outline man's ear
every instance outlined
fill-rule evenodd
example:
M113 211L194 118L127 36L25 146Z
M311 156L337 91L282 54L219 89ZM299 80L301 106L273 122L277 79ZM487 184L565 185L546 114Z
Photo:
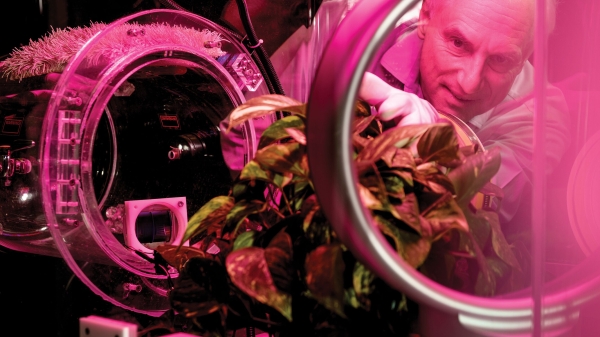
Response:
M417 26L417 30L418 36L422 39L424 39L427 26L429 23L431 16L431 11L432 7L431 0L423 0L422 6L420 10L419 17L419 21Z

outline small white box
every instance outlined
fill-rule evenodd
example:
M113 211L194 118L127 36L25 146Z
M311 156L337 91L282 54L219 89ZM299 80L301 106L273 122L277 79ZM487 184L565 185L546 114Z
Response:
M81 317L79 320L79 325L80 337L136 337L138 336L137 332L138 328L136 324L116 320L92 315L87 317Z
M186 229L188 220L187 216L186 197L173 197L172 198L146 199L125 201L125 220L123 230L125 244L133 249L146 254L151 257L154 249L161 244L178 245L182 242ZM158 209L170 210L175 220L172 228L171 239L166 242L160 242L143 244L136 238L136 220L142 211L150 211ZM190 243L187 241L182 245L186 246Z

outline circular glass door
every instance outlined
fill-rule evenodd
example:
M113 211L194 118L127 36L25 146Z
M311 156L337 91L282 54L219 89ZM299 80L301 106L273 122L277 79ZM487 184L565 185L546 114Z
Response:
M342 240L362 263L388 284L418 302L423 336L451 335L455 336L556 335L576 333L585 330L583 317L595 303L600 287L596 264L598 254L592 253L595 239L588 234L595 226L589 201L574 200L595 194L582 189L594 190L595 181L592 177L591 145L581 147L586 141L593 142L592 132L584 140L576 131L592 128L585 120L593 117L593 85L567 72L559 76L556 71L545 72L548 55L562 30L575 22L564 23L550 15L546 24L535 23L535 51L511 85L523 93L522 100L504 100L493 109L481 111L464 120L474 131L484 148L480 164L500 152L499 171L489 181L500 190L481 183L477 189L494 197L489 207L477 208L470 203L462 209L468 228L454 229L425 243L426 255L423 264L407 258L408 246L398 249L401 244L389 234L401 229L416 236L415 242L423 242L424 230L403 220L393 230L383 229L380 209L376 211L364 196L365 167L356 163L356 144L353 140L354 109L365 71L376 73L382 64L390 66L378 74L390 85L395 84L387 76L402 70L403 52L419 49L424 42L418 31L420 2L363 1L358 3L342 22L324 54L309 99L308 145L308 151L317 194L327 215ZM504 150L503 134L520 133L514 140L529 147L529 156ZM424 83L418 72L405 71L405 81L414 80L418 88L409 88L414 82L403 82L400 88L418 95ZM460 231L459 241L467 237L481 246L472 250L452 250L450 245ZM427 219L432 203L423 199L417 215ZM477 178L473 176L455 185L454 198L465 192L459 190ZM509 178L504 170L511 163L518 163L523 167ZM511 120L516 104L526 113L524 119ZM553 55L548 64L555 70L566 62ZM421 56L420 62L431 62L435 68L435 55ZM405 138L389 139L400 148L408 142ZM514 183L518 175L525 184L522 189L515 189ZM399 32L410 33L411 26L414 31L413 39L403 39ZM457 98L453 92L457 106L469 100L466 96ZM542 42L553 24L556 28L548 41ZM586 74L593 76L595 67L587 62ZM531 14L546 10L543 0ZM580 225L561 220L569 217L578 219ZM577 48L585 47L587 37L578 41ZM585 152L573 163L580 148ZM580 228L575 239L573 226ZM416 166L416 171L431 167ZM477 274L468 274L478 266ZM452 93L448 83L444 90Z

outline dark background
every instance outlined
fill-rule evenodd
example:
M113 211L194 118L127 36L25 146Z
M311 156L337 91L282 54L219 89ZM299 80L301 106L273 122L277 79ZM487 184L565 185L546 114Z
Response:
M75 277L62 259L16 252L0 247L0 336L78 336L78 318L92 314L135 321L143 326L151 323L147 317L129 313L106 302L94 294ZM45 35L52 27L59 28L87 25L91 22L103 22L107 23L138 11L161 7L157 0L104 0L100 1L80 0L11 0L3 2L0 12L0 60L6 57L13 49ZM592 16L599 11L591 9L594 1L584 0L572 0L560 3L558 11L557 26L549 41L549 79L553 82L565 80L575 73L584 71L595 79L600 67L591 65L589 56L599 55L598 28ZM564 240L566 234L557 229L556 236ZM565 216L562 211L558 216Z
M61 336L70 337L79 336L79 318L91 315L96 315L134 322L144 327L153 323L150 317L127 312L103 300L87 288L72 272L62 259L12 251L0 245L0 336ZM40 0L12 0L3 2L0 11L0 60L6 57L15 48L29 43L30 39L35 40L47 34L51 29L89 25L91 21L109 23L117 19L141 10L156 8L160 5L151 0L144 0L134 8L135 1L127 0L104 0L100 1L80 0L41 0L42 7L40 12Z

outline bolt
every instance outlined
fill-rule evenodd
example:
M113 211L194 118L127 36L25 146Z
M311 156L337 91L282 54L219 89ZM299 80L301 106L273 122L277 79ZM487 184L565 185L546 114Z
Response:
M178 204L179 207L183 207L184 205L183 201L179 201Z
M83 100L79 97L66 97L65 96L64 101L67 105L71 105L80 106L83 104Z
M124 283L123 285L123 289L126 291L133 291L138 293L142 291L142 287L143 286L130 283Z
M172 147L171 149L172 150L168 152L168 158L171 160L176 160L181 158L181 153L182 153L181 149Z
M64 224L69 225L67 226L78 227L79 225L79 224L78 220L69 218L64 218L66 219L63 219Z

